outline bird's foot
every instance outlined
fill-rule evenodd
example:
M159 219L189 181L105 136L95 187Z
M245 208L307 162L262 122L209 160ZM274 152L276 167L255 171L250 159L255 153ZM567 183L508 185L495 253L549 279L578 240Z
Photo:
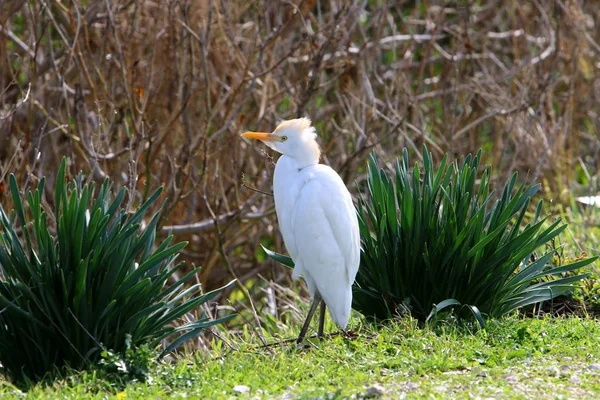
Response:
M354 339L358 337L359 335L356 331L350 330L340 330L341 335L345 338L350 339Z

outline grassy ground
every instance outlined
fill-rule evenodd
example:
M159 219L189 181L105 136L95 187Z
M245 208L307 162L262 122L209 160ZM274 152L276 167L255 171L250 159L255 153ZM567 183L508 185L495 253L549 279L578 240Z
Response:
M451 325L442 325L435 329L419 329L414 321L405 320L379 328L355 322L356 332L345 336L335 334L322 342L315 340L301 349L291 342L282 342L277 338L268 338L270 342L280 343L266 348L257 343L248 344L248 337L228 340L235 350L222 345L214 352L183 358L176 362L160 364L151 374L151 383L131 383L124 388L113 386L93 374L78 374L47 387L37 386L25 394L6 383L0 383L0 394L3 398L20 397L45 399L66 398L233 398L361 398L382 396L386 398L597 398L600 388L600 326L595 319L560 318L526 319L512 317L498 322L490 322L486 330L470 333Z

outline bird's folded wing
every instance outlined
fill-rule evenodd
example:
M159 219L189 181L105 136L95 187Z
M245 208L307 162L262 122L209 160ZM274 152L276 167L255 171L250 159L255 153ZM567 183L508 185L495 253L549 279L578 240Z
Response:
M302 188L294 209L292 220L292 228L299 259L303 265L304 274L310 274L311 278L318 284L320 290L329 285L351 285L356 274L356 269L353 264L357 264L356 259L357 255L355 231L353 227L353 222L356 218L355 212L351 202L341 193L339 189L315 180L309 180Z

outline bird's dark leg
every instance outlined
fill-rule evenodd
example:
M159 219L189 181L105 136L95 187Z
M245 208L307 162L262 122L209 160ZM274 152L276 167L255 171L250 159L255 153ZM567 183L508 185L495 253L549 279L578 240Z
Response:
M322 300L321 296L318 291L316 291L314 297L313 302L311 306L306 319L304 323L296 343L300 344L303 341L306 334L310 325L310 323L312 319L317 307L321 301Z
M326 310L326 305L324 301L325 300L321 300L320 314L319 321L319 326L317 335L319 339L322 339L324 330L324 326Z

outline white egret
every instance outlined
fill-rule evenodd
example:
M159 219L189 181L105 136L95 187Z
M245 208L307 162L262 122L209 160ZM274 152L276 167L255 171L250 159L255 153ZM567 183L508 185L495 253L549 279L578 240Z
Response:
M276 164L273 183L276 212L286 248L295 264L292 279L304 278L313 302L298 338L298 343L302 342L318 305L321 304L318 337L322 337L326 306L335 322L342 330L346 327L349 319L352 301L352 286L359 267L360 257L360 242L358 222L351 196L341 178L332 168L319 163L320 150L316 140L316 132L309 119L301 118L282 122L273 133L245 132L242 136L263 141L268 146L282 154Z

